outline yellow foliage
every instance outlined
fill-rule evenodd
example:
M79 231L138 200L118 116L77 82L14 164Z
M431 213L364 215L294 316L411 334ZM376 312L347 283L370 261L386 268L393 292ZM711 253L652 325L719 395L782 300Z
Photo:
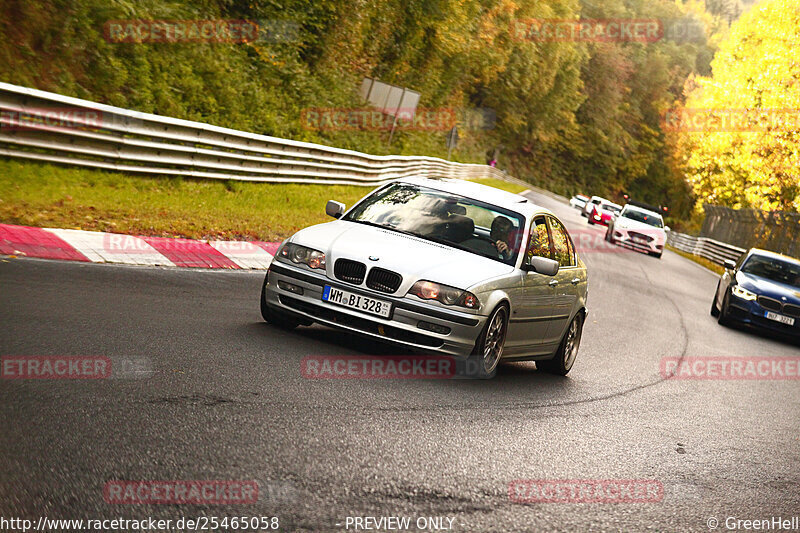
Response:
M800 210L800 65L797 54L800 49L800 5L794 0L765 0L755 6L732 26L728 37L722 41L712 65L712 78L694 78L686 103L686 111L709 110L718 118L728 117L727 126L713 126L703 131L683 133L680 145L684 158L687 178L699 200L698 205L706 202L739 208L746 207L768 210Z

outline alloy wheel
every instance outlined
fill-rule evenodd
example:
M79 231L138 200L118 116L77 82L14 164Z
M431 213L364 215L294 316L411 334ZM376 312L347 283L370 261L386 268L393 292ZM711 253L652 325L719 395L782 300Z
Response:
M492 372L498 363L502 353L506 334L505 313L505 309L501 307L494 314L488 327L484 343L483 352L483 361L484 369L487 373Z

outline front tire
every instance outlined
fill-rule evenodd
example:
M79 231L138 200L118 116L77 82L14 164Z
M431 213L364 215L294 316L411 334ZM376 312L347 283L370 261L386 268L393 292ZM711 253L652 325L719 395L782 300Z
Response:
M732 321L729 315L729 297L727 293L724 298L722 304L718 317L718 323L723 326L730 327L732 326Z
M475 369L475 377L486 379L494 377L497 367L502 356L507 330L509 316L508 309L505 305L500 305L492 313L476 343L470 358L469 369Z
M719 317L720 315L720 310L717 305L717 297L719 290L720 286L720 282L718 282L717 288L715 292L714 297L712 301L710 313L712 317Z
M582 334L583 320L583 313L578 313L570 324L553 359L537 362L537 368L549 373L563 376L567 374L571 369L577 356Z

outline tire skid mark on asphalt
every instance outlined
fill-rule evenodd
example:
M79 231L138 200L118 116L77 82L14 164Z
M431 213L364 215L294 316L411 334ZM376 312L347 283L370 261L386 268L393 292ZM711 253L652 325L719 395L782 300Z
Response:
M645 383L615 392L598 396L576 400L553 403L543 404L535 402L520 402L503 405L504 408L526 408L559 407L585 404L617 398L648 388L658 385L665 381L672 379L672 377L663 377L659 374L658 377ZM678 314L680 321L680 330L682 338L682 346L678 360L679 365L685 358L688 350L689 340L688 329L686 325L686 320L680 308L663 288L658 288L648 275L646 270L640 263L636 265L647 280L650 287L656 288L675 309ZM488 407L477 407L473 406L468 409L491 409Z
M559 407L583 404L612 399L658 385L665 381L672 379L672 377L663 377L659 375L656 379L647 382L624 390L591 398L542 405L533 403L529 404L525 403L513 405L520 407ZM683 339L682 346L678 360L678 365L685 358L688 350L688 329L686 325L685 318L680 308L669 296L664 289L658 289L676 310L680 319L680 325L681 335ZM656 287L640 263L636 266L641 270L651 287Z
M658 385L665 381L672 379L672 377L662 377L659 373L656 378L641 384L618 391L598 396L552 403L528 402L514 402L500 405L484 406L464 406L458 405L436 406L417 406L383 407L374 408L360 407L359 411L367 413L384 412L425 412L448 411L466 411L493 410L499 407L506 409L518 409L562 407L592 403L617 398ZM675 309L679 318L680 333L682 341L678 358L679 363L687 356L689 341L688 329L686 323L686 318L678 305L670 296L665 289L655 284L641 264L637 264L651 288L657 293L661 294ZM355 408L351 405L347 405L340 408L349 412L353 412ZM328 406L328 410L336 410L336 407ZM295 404L291 404L292 407L304 408Z

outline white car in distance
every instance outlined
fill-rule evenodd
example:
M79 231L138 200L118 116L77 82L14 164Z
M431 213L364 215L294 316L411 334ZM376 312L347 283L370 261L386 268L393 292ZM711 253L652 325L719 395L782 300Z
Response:
M661 258L667 238L666 232L669 228L664 225L663 217L659 213L639 207L628 204L610 221L606 234L606 240L612 243L630 247L656 257Z
M578 195L572 196L569 202L571 206L582 211L586 204L590 199L588 196L583 195Z

